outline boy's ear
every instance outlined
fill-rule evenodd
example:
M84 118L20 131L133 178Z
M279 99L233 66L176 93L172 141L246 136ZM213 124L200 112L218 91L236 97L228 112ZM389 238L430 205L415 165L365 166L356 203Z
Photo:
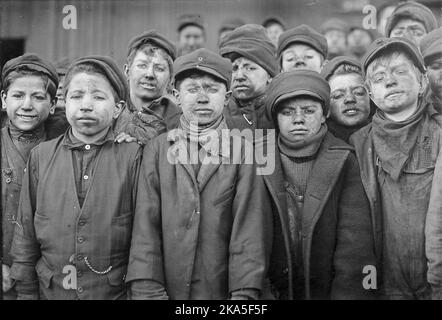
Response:
M56 106L58 99L58 97L54 97L51 101L50 109L49 110L49 114L52 114L50 115L54 114Z
M226 91L224 104L226 107L229 103L232 93L232 91L228 91L227 93Z
M5 91L3 90L1 90L0 95L1 95L2 109L5 110L6 110L6 95L7 95Z
M176 100L179 105L180 102L180 94L178 90L174 88L172 89L172 93Z
M124 65L124 72L126 76L127 80L129 80L129 67L127 63L125 64Z
M124 100L120 100L122 101L117 102L115 106L115 108L113 114L113 119L117 119L123 110L126 105L126 102Z

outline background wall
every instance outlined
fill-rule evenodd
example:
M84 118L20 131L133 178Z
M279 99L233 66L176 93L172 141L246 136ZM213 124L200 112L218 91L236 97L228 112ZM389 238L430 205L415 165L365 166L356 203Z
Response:
M177 17L185 13L200 13L204 18L207 28L207 47L216 51L218 28L226 17L240 17L248 23L261 23L266 16L276 14L286 20L289 28L304 23L316 28L329 17L341 17L351 23L361 24L363 16L362 7L366 4L371 3L377 6L385 1L368 0L205 0L60 0L0 0L0 39L24 39L24 51L37 53L43 57L55 61L66 56L70 58L88 54L104 54L114 57L120 65L124 63L127 45L131 37L153 27L172 40L177 40L176 25ZM77 8L78 30L65 30L61 24L65 15L62 11L65 5L73 5ZM439 8L438 16L440 17L440 0L434 1L420 1ZM3 47L0 53L7 51L4 42L0 42Z

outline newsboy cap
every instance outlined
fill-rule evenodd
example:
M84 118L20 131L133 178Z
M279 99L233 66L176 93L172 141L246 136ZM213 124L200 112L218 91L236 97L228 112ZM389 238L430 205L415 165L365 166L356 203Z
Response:
M273 77L277 74L279 70L275 55L276 49L268 37L266 29L263 26L254 24L247 24L237 28L225 36L221 41L219 47L219 51L222 56L229 58L232 62L239 56L245 57L259 65L263 68Z
M325 37L321 34L309 26L304 24L296 27L288 30L282 33L278 41L277 56L279 63L281 58L283 51L292 44L297 42L305 44L313 48L321 54L325 58L327 57L328 49L327 41Z
M442 55L442 27L440 27L430 32L421 40L420 45L420 50L424 59L425 63L428 63L429 58L430 58L435 55Z
M184 14L179 17L177 31L179 32L185 27L191 25L196 26L204 30L204 22L202 17L198 14Z
M173 78L175 82L178 76L184 72L191 70L200 71L211 75L221 80L226 84L227 90L229 90L231 80L232 66L231 61L220 56L220 55L205 48L201 48L177 58L173 65L174 73Z
M427 33L437 28L438 24L437 19L429 8L422 4L414 1L409 1L398 4L387 21L385 28L385 32L386 36L390 36L391 31L392 31L400 19L407 18L419 21L419 22L423 23L426 29Z
M73 68L79 65L84 64L91 64L93 65L103 72L109 82L116 92L119 99L129 103L129 92L126 78L116 63L112 58L106 56L93 55L82 57L77 59L72 62L70 67L67 72L66 77L72 72ZM67 90L66 86L63 90Z
M166 51L169 56L175 61L176 55L176 50L175 45L164 36L155 30L144 31L142 34L136 36L129 41L127 56L129 56L134 50L138 50L141 46L147 43L150 43L161 48Z
M280 74L274 78L267 88L266 107L268 112L274 116L277 110L276 109L277 105L284 100L299 96L309 96L322 102L323 114L328 115L330 92L330 87L327 81L316 72L309 70L292 70L294 71L285 72Z
M409 40L405 38L400 37L388 38L383 37L377 39L371 43L362 59L361 58L364 76L364 78L369 64L383 52L387 49L393 48L401 51L405 51L412 59L414 63L419 69L422 73L426 73L425 67L422 56L419 51L415 44Z
M3 67L1 77L1 83L3 84L8 74L17 69L22 67L45 74L55 85L55 91L58 86L59 78L55 66L51 63L41 58L37 55L33 53L26 53L22 55L7 61ZM55 92L50 92L51 95L55 95Z
M362 74L362 67L360 62L356 59L351 57L345 56L337 56L326 63L320 73L323 78L328 81L338 67L344 64L349 65L356 67L360 70L361 76Z

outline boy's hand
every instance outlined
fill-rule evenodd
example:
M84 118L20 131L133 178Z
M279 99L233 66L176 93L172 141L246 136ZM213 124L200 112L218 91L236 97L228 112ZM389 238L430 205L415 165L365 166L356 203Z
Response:
M2 264L2 284L3 292L7 292L8 291L12 288L13 282L10 276L10 267L6 265Z
M130 142L137 142L137 139L124 132L120 132L115 139L115 142L120 143L125 142L129 143Z

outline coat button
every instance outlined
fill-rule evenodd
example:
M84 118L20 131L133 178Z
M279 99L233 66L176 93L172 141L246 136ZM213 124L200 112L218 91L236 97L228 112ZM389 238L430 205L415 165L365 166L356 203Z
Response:
M85 149L88 150L90 150L90 145L86 144L88 145L85 145Z
M84 242L84 238L81 236L80 235L77 239L78 243L83 243Z
M81 287L78 287L77 289L78 293L81 293L85 290Z
M88 175L84 175L83 179L84 177L84 181L85 180L89 179L89 176Z
M283 270L283 274L287 274L289 270L287 269L289 268L286 268Z
M8 177L5 181L5 182L9 184L12 180L12 179Z
M84 259L84 256L82 254L78 254L77 256L77 260L80 261Z
M79 221L79 226L84 226L86 223L86 221L82 219L80 220Z

